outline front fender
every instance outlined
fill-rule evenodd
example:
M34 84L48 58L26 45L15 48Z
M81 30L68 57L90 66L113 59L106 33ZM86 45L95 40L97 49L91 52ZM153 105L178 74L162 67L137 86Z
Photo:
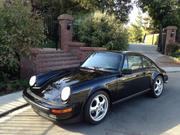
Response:
M166 73L165 72L163 73L156 71L157 72L153 72L151 77L152 79L152 85L157 76L161 75L163 78L164 83L167 83L168 79L168 77Z
M160 72L156 72L158 71L154 72L153 71L151 78L153 82L157 76L160 75Z
M112 95L112 91L107 88L103 85L95 87L90 91L89 90L88 98L95 93L99 91L104 91L108 94L110 99L111 99Z

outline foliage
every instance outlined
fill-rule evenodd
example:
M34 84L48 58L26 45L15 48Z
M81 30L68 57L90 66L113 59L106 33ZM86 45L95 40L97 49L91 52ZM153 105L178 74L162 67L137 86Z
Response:
M114 15L123 22L127 22L128 20L128 15L132 7L131 4L131 0L115 0L117 1L111 0L102 1L92 0L52 0L32 0L32 4L35 10L38 10L42 12L43 13L48 14L50 13L56 16L56 17L61 14L66 13L75 14L79 12L93 12L97 10L100 10L101 12L105 12L112 15L112 14Z
M180 27L180 2L177 0L138 0L138 4L143 10L144 11L148 11L149 15L152 17L154 25L155 27L156 25L157 29L160 27L165 27L169 25L174 25Z
M33 9L32 11L35 12L40 12L43 16L45 19L44 18L44 23L47 28L46 34L48 38L52 40L57 43L58 41L58 22L57 17L62 14L66 14L65 13L74 15L81 14L92 13L98 10L104 13L111 14L109 15L113 15L117 18L120 19L123 23L128 21L128 15L131 9L131 0L115 0L117 1L112 0L108 0L104 1L100 0L101 1L93 0L31 0Z
M180 59L180 44L176 43L172 44L168 44L167 46L167 50L168 54L174 57L178 57L176 58Z
M47 38L46 38L43 44L43 48L56 48L57 46L57 45L54 41Z
M26 80L15 80L9 81L10 80L6 81L0 82L0 96L5 94L20 90L25 89L28 87L28 81Z
M46 33L45 33L48 38L48 39L54 41L57 45L58 43L58 30L59 24L57 19L59 15L66 13L71 14L76 14L76 13L84 11L86 9L84 9L73 0L31 0L32 6L32 11L35 13L40 13L44 18L44 24L46 28Z
M7 73L13 73L17 71L19 67L19 61L20 56L24 55L28 55L28 51L29 52L31 47L34 47L41 46L45 36L44 35L44 30L42 18L36 14L32 15L29 9L23 5L22 6L21 0L17 0L12 3L12 4L4 6L5 7L0 8L0 60L0 64L1 72L0 74Z
M100 12L97 12L93 14L85 15L83 18L82 16L75 20L75 29L74 27L75 35L76 39L82 42L84 42L88 44L89 46L98 47L105 47L111 50L123 50L127 49L128 43L128 35L125 28L123 26L121 22L113 16L110 16L106 14L104 14Z
M136 42L141 43L142 42L143 36L143 31L142 27L137 25L138 24L133 24L128 28L129 38L129 42L134 42L138 43Z
M84 7L88 9L95 10L99 10L104 13L111 14L109 15L113 15L117 18L122 22L127 22L128 20L128 15L131 9L132 9L131 0L103 0L105 1L101 0L97 1L98 0L74 0L76 1L81 5Z
M138 43L142 42L144 37L143 37L145 33L145 26L143 22L142 14L140 12L139 15L138 15L135 23L131 24L128 28L129 38L129 42L138 42Z

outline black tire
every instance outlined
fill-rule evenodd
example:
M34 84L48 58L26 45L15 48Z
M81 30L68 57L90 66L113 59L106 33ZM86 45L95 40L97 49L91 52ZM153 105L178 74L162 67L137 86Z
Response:
M161 96L164 90L164 83L163 78L160 74L159 76L157 76L153 82L152 87L151 93L152 97L157 98ZM161 83L161 86L163 88L159 89L159 93L158 90L155 88L157 88L157 84L155 84L159 81L161 81L162 85ZM160 85L159 86L160 88Z
M91 96L88 100L84 108L84 115L85 121L91 124L95 124L94 125L98 124L104 120L107 115L109 111L110 105L110 100L109 96L106 92L102 91L97 91L99 92L96 92L92 95ZM108 105L106 113L103 118L98 121L95 121L92 117L90 111L90 106L94 104L92 103L96 101L94 101L96 97L100 98L97 96L102 96L102 95L106 97L107 99L106 105L107 104Z

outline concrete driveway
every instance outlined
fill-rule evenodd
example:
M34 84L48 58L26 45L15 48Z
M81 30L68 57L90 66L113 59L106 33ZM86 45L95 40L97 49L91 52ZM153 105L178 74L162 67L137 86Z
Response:
M179 63L170 57L165 55L163 55L157 51L157 45L151 45L135 44L131 44L130 46L129 44L129 49L127 50L132 51L139 52L147 56L153 60L154 61L161 67L165 69L167 71L180 71L180 61Z
M159 57L164 56L162 54L157 51L157 45L150 45L136 44L130 44L128 50L130 51L134 51L142 53L146 55L152 59L155 60Z
M67 125L57 125L41 117L34 113L30 107L25 108L21 110L17 113L8 115L9 119L4 121L0 123L0 134L9 135L7 134L26 135L26 134L33 135L45 135L43 134L50 135L83 135L161 135L159 134L166 135L180 135L180 88L179 84L180 76L180 72L175 73L169 73L169 83L165 86L165 90L163 94L160 98L155 99L145 95L140 96L132 99L123 103L120 103L113 106L107 118L100 124L95 126L87 124L83 122Z

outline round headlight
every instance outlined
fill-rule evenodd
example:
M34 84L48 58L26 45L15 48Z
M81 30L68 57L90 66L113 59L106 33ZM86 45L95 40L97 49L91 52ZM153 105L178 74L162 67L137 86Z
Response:
M62 89L61 94L61 100L64 101L65 101L70 97L71 91L70 87L66 87Z
M29 81L29 85L32 86L36 83L36 76L32 76Z

